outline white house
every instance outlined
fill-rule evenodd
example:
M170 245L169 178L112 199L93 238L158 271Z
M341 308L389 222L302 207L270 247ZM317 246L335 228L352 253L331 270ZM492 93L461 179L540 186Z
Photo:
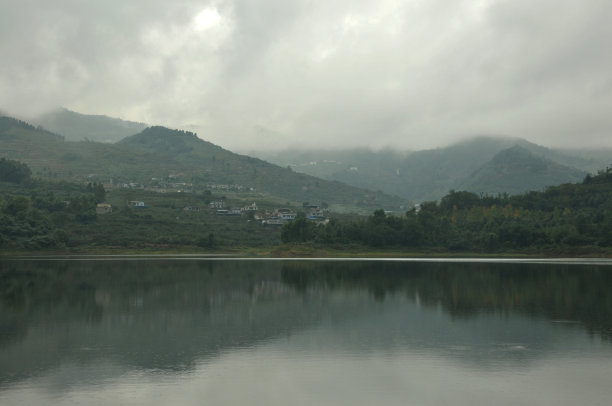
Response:
M112 207L110 204L106 203L98 203L96 207L96 213L99 214L104 214L111 213L112 211Z

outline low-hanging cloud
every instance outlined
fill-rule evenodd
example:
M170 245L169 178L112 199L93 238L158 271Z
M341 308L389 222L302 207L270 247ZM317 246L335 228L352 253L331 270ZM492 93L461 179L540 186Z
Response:
M612 24L612 3L604 0L531 1L521 0L406 0L313 2L305 0L120 1L26 0L18 2L0 0L0 109L16 115L31 116L61 105L79 111L196 130L201 137L232 149L277 148L288 146L357 146L418 148L438 146L472 134L501 134L519 136L548 145L611 145L612 101Z

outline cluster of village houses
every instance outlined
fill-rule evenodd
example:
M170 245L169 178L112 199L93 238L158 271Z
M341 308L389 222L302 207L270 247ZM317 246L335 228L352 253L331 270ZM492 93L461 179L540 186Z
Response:
M209 208L215 210L215 214L219 216L238 216L252 214L255 221L261 221L262 225L276 226L284 224L295 219L297 214L294 210L287 208L278 208L271 211L260 212L255 202L249 205L239 208L225 208L225 200L217 200L209 202ZM327 212L316 205L305 203L303 206L307 219L318 224L325 224L329 221L327 217ZM112 213L112 206L107 203L99 203L96 208L96 214L102 214ZM144 201L129 201L127 206L143 209L148 207ZM192 212L199 212L201 207L195 206L186 206L182 210Z
M227 208L224 200L214 200L208 204L209 209L215 210L215 214L219 216L231 216L252 215L252 220L259 221L264 225L281 225L295 219L297 215L296 211L288 208L279 208L272 210L260 211L255 202L249 205L238 208ZM111 180L109 184L104 185L107 190L114 187L129 189L140 189L161 192L194 192L193 184L181 182L166 182L156 178L151 178L156 184L150 188L136 182L122 183L115 183ZM308 220L321 224L328 223L327 211L320 208L319 205L304 203L302 210L304 211ZM206 184L206 190L245 192L256 192L254 188L236 184ZM99 203L96 208L96 213L101 215L111 213L113 207L107 203ZM129 201L127 206L139 209L143 209L148 207L144 201ZM192 212L200 212L200 207L196 206L187 206L182 210ZM168 176L169 179L176 179L183 174L175 173Z
M160 193L173 192L195 193L194 183L165 181L158 178L151 178L152 185L148 186L137 182L114 182L111 178L109 183L104 183L104 187L108 190L113 188L130 189L141 189ZM257 192L256 188L237 184L218 184L213 183L205 185L205 190L216 191L222 191L245 192L253 193ZM167 177L170 179L176 179L184 174L172 174ZM91 178L98 175L90 174L87 178Z
M294 220L298 214L294 210L287 208L278 208L271 211L266 211L262 213L258 212L258 208L255 202L250 205L240 208L232 208L226 209L224 201L218 200L209 203L209 207L216 210L216 214L222 216L237 216L250 213L253 213L253 219L259 221L264 225L282 225L287 222ZM329 221L324 211L317 205L304 204L303 208L306 213L306 218L311 221L321 224L325 224Z

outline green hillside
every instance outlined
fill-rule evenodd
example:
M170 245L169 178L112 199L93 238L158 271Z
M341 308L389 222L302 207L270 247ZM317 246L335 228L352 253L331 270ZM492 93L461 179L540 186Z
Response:
M350 211L369 210L373 207L398 208L409 203L402 199L353 187L337 182L323 180L274 165L258 159L236 154L201 139L193 133L161 127L151 127L116 144L110 144L85 141L66 141L61 137L11 118L1 117L0 122L0 156L21 161L29 165L35 177L81 182L94 182L120 184L137 184L141 187L155 187L168 182L188 184L195 190L204 190L211 187L226 187L230 190L255 191L264 196L271 196L295 202L325 202L338 211Z
M296 201L321 201L352 206L379 206L397 207L407 203L405 200L349 186L338 182L328 181L295 172L288 168L282 168L259 159L233 153L220 147L200 139L193 133L166 129L162 127L151 127L141 133L122 140L117 146L136 151L148 151L152 154L158 154L164 157L161 162L171 162L189 174L195 183L203 184L212 182L231 185L236 184ZM166 170L172 170L173 166L168 166Z

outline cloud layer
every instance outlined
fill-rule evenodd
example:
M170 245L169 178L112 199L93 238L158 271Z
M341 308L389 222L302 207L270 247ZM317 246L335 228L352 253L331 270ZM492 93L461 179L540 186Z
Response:
M523 137L548 145L612 145L612 21L612 3L606 0L529 1L525 0L339 0L334 2L303 0L224 0L212 1L108 0L104 2L69 0L0 0L0 109L16 115L32 115L61 105L83 113L101 114L194 130L203 138L233 149L274 148L289 146L360 146L414 148L436 147L473 134L500 134Z

